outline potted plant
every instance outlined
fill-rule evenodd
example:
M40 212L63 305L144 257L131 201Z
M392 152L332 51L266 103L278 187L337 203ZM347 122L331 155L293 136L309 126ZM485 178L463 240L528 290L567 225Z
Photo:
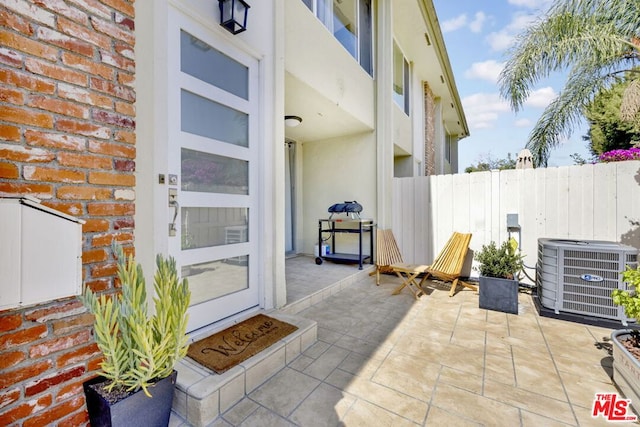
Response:
M613 331L612 336L613 360L613 380L628 399L631 399L631 404L636 410L640 409L637 405L640 401L640 345L640 331L633 329L622 329ZM627 284L627 290L619 289L613 290L612 294L613 304L623 307L626 316L637 321L640 317L640 296L637 291L640 284L640 266L634 269L628 266L622 273L622 280Z
M87 408L92 426L168 425L177 373L174 368L176 362L185 356L188 347L186 331L190 293L186 279L179 280L174 259L157 256L154 280L155 295L153 299L155 311L153 315L148 316L146 286L141 265L136 263L131 255L127 259L121 247L114 245L121 289L117 296L97 295L87 288L80 299L95 317L94 324L95 341L103 354L100 375L84 383Z
M518 272L522 270L522 256L517 250L517 244L513 238L502 243L499 247L493 241L487 245L483 245L481 250L475 254L474 259L479 262L477 269L480 273L479 282L479 307L486 309L516 314L518 313Z

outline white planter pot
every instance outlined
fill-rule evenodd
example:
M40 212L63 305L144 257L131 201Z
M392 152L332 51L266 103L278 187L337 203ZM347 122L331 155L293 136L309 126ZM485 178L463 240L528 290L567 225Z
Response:
M613 354L613 379L616 384L623 393L627 399L631 399L631 405L636 411L640 410L640 361L630 353L627 350L619 341L620 338L625 339L629 334L630 330L625 329L614 331L611 336L612 340Z

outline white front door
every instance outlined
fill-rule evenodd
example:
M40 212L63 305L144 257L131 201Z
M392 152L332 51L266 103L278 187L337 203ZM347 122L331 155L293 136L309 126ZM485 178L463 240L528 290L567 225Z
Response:
M190 321L188 329L192 331L259 305L258 270L258 197L256 193L259 150L258 143L258 125L259 103L258 96L259 68L257 60L232 45L213 30L202 26L175 12L170 19L169 50L171 69L169 73L169 171L177 181L177 200L175 222L169 241L169 251L177 260L183 276L188 279L191 292Z

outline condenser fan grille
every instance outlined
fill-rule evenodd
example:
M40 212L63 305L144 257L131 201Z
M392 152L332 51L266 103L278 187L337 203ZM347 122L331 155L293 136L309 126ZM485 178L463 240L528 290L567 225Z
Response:
M638 250L632 247L613 242L560 240L552 239L539 239L538 244L537 284L539 297L543 306L554 310L557 314L561 311L586 315L620 320L625 324L627 320L621 307L614 306L611 296L613 289L627 289L621 278L620 272L628 266L634 269L637 265Z

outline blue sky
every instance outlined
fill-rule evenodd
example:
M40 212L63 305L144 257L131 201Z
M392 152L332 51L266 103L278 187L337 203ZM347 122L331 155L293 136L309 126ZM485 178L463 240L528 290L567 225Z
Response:
M555 75L543 81L535 88L523 109L516 114L512 112L507 102L500 98L497 78L507 58L505 52L513 43L514 37L549 7L551 0L432 0L435 6L459 93L465 112L471 135L460 142L459 151L459 170L488 157L495 159L506 158L508 153L515 155L526 145L529 133L545 108L564 86L564 75ZM588 127L584 124L574 130L573 135L552 151L547 166L561 166L574 164L570 154L578 153L585 158L590 157L586 142L581 139Z

